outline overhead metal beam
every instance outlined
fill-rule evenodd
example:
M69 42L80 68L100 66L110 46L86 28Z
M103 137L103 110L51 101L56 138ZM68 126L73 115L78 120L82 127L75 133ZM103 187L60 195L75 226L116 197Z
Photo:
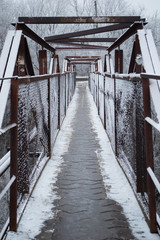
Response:
M21 22L28 24L79 24L98 23L132 23L136 21L144 20L145 19L141 19L140 16L102 16L96 17L94 16L88 17L82 16L84 17L20 17L19 16L18 21Z
M100 47L106 49L107 51L108 46L101 46L95 45L85 44L71 43L66 43L60 42L62 43L56 42L58 43L54 43L57 44L66 45L71 46L84 47L93 48L91 47L98 48Z
M98 48L93 47L87 48L89 47L80 47L82 48L78 47L56 47L55 50L58 51L64 50L68 51L75 50L105 50L106 52L106 49L105 48L97 47Z
M55 49L51 46L44 40L40 37L33 31L27 26L23 23L19 23L15 24L16 23L12 23L12 25L17 27L18 30L22 30L23 34L27 36L39 44L43 47L47 49L52 52L55 52Z
M87 62L86 61L88 62L89 61L95 61L100 59L98 58L91 58L81 59L83 58L78 59L74 58L76 59L70 59L66 58L64 59L71 61L69 62L75 61L73 62L77 62L81 61L79 62L83 61Z
M56 42L62 43L61 42L65 43L66 42L113 42L117 40L117 38L68 38L66 39L60 40L60 39L52 41L53 42L57 43Z
M88 35L100 33L113 31L123 29L130 27L130 24L128 23L122 23L120 24L113 24L109 26L102 27L86 30L75 32L63 34L52 36L45 37L45 41L50 42L54 41L55 40L60 40L73 37L85 36Z
M102 58L99 56L66 56L66 58L71 59L69 58L73 59L77 58L80 59L93 58Z
M108 49L109 52L116 48L117 47L121 45L119 44L121 44L130 37L136 33L138 29L142 29L143 28L143 24L140 22L136 22L138 23L134 23L124 34L120 36L121 37L117 39ZM145 22L144 24L146 24Z
M81 64L81 65L84 64L88 64L88 65L92 63L93 65L93 62L96 62L94 61L84 62L82 62L84 61L80 62L73 61L69 63L76 65Z

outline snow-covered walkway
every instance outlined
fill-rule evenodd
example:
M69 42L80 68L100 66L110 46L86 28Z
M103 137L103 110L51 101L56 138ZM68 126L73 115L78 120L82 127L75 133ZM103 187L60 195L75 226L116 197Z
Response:
M86 83L82 82L77 85L75 94L67 112L67 115L57 138L54 148L54 154L44 170L40 179L34 191L19 225L17 233L8 232L7 240L22 240L44 239L48 240L52 239L71 240L81 239L85 240L116 239L159 240L160 238L157 234L150 234L148 226L145 221L144 217L127 180L124 175L116 160L109 141L98 116L96 108ZM82 137L84 137L84 146L82 146ZM79 131L80 138L77 136L77 131ZM82 155L86 155L86 160L82 157ZM89 171L84 179L85 172ZM91 179L93 173L95 179ZM76 182L78 178L81 182ZM88 134L90 138L85 137ZM100 168L97 169L98 163ZM84 114L82 109L85 109ZM89 128L88 133L86 128ZM86 201L87 205L84 205Z

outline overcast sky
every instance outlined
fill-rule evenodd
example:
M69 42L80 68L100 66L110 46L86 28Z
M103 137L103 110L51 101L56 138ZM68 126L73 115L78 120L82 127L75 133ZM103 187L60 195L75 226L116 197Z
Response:
M152 15L156 10L158 10L160 15L160 0L129 0L132 4L132 5L137 7L142 6L144 6L146 10L146 14Z

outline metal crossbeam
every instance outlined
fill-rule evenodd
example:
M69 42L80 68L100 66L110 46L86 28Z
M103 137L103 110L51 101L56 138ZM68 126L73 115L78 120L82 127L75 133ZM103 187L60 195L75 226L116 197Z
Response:
M89 17L84 17L84 16L82 17L20 17L19 16L18 21L21 22L28 24L79 24L98 23L132 23L136 21L140 21L140 20L144 21L144 19L141 19L140 16L101 16L97 17L93 16Z
M18 24L12 23L13 26L17 26L17 27L20 31L21 29L23 33L30 38L45 48L52 52L55 52L55 49L52 47L45 41L40 37L33 31L27 26L23 23L16 23Z
M116 48L117 47L130 37L136 33L138 29L144 28L143 27L143 26L141 22L137 22L137 23L132 24L132 26L123 34L111 45L108 49L109 52Z
M58 44L71 46L84 47L92 48L92 47L96 48L100 48L98 47L105 49L109 48L107 47L109 46L101 46L95 45L85 44L71 43L70 43L57 42L54 44Z
M95 28L87 30L86 30L75 32L63 34L52 36L45 37L45 41L49 42L53 42L55 40L60 40L73 37L85 36L88 35L100 33L113 31L123 29L130 27L130 24L128 23L123 23L121 24L111 24L113 25L103 27Z
M113 42L117 40L117 38L66 38L68 39L59 40L61 39L51 41L56 43L57 42L59 43L64 42L62 43L69 42Z

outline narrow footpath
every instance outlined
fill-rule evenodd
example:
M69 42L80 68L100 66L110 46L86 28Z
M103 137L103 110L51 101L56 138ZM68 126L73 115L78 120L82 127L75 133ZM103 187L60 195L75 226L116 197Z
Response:
M79 92L77 102L78 103L76 115L72 124L73 132L68 152L63 156L64 162L61 172L58 177L57 185L58 189L58 195L60 196L60 200L56 204L56 208L58 212L54 225L55 231L52 239L57 240L97 240L135 239L132 234L125 216L123 215L121 206L117 203L106 196L103 180L101 175L97 157L96 150L100 148L96 134L93 130L89 115L89 104L85 85L79 85ZM35 239L46 239L42 233Z
M6 240L87 240L160 240L159 234L151 234L145 221L144 217L131 188L114 155L109 140L101 123L92 97L86 83L80 81L77 85L76 90L57 138L53 151L53 155L47 164L34 190L19 224L17 232L9 232L7 236Z

